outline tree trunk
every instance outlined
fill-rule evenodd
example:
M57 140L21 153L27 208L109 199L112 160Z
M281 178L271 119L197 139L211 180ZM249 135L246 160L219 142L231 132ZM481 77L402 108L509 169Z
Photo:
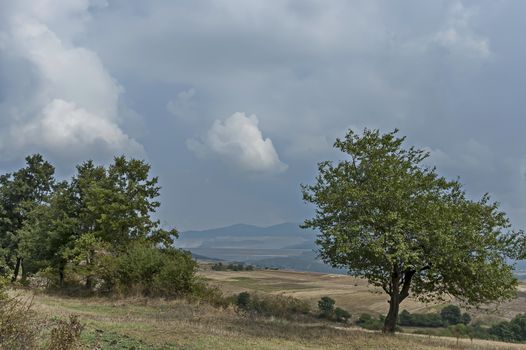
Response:
M383 333L395 333L398 317L400 303L408 297L412 279L416 271L414 270L406 270L402 272L397 268L395 268L391 276L390 290L388 290L390 297L388 314L384 322Z
M60 265L59 268L59 286L62 287L63 287L64 281L64 266Z
M19 273L21 265L23 258L21 257L17 257L14 273L12 278L12 282L15 282L17 280Z
M397 292L394 292L391 296L389 303L389 310L386 318L384 322L383 333L395 333L398 316L399 310L400 298Z

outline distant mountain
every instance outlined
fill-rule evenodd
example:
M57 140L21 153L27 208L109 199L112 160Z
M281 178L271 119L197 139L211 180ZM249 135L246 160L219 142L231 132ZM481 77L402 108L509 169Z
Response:
M314 241L317 231L300 229L299 224L289 223L285 223L266 227L260 227L251 225L241 224L220 228L197 231L187 231L182 233L176 241L175 245L182 248L189 249L203 248L226 249L281 249L291 245L304 244L310 244Z
M206 238L231 237L241 237L246 238L256 236L256 237L263 236L269 236L280 237L284 235L288 236L313 237L316 235L316 231L305 229L300 229L299 224L291 223L285 223L266 227L260 227L252 225L243 224L239 224L221 228L196 231L186 231L181 234L181 238L191 237L192 238Z
M265 227L260 227L251 225L241 224L226 227L207 230L183 232L175 242L176 246L190 251L199 260L215 260L244 262L263 267L273 267L315 272L338 273L342 271L334 269L317 259L314 252L316 248L315 242L317 231L300 229L299 224L288 223Z

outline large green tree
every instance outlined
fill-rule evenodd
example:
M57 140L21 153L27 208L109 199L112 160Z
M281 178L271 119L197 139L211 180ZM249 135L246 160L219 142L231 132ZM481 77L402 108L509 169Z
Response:
M40 153L26 157L26 167L11 174L7 174L0 176L0 244L6 266L7 267L14 270L13 280L17 279L23 258L19 251L20 231L26 222L31 211L36 207L45 203L54 185L54 168L51 164L44 160Z
M450 296L471 304L478 304L511 298L515 295L517 282L507 259L514 236L505 214L485 195L478 201L468 199L459 182L447 180L437 174L435 169L423 164L428 155L426 151L414 148L403 148L404 137L397 137L397 130L383 135L377 130L365 130L361 135L350 130L344 139L337 139L334 146L347 155L346 159L335 164L329 161L319 163L319 174L314 185L302 185L304 200L316 206L316 216L305 221L303 227L319 229L320 233L317 240L321 258L334 266L348 269L349 274L367 279L372 285L382 288L389 297L389 309L384 326L384 332L394 332L400 305L410 294L425 300Z
M122 254L132 242L139 241L155 246L170 246L177 235L176 229L164 230L153 216L160 204L158 198L160 189L157 178L150 175L150 167L145 161L116 157L108 167L96 165L91 161L87 161L77 166L77 171L70 182L64 181L54 186L54 191L48 195L47 201L33 207L20 230L21 247L20 252L26 256L28 272L35 272L46 269L55 271L58 275L60 284L62 284L67 263L75 266L86 277L86 287L91 288L97 264L97 257Z

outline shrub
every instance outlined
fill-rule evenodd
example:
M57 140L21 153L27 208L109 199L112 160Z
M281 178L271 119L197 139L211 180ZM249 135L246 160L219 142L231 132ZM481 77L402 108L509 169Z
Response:
M351 314L347 311L341 308L337 307L334 311L334 316L337 322L347 323L346 322L351 319Z
M294 318L300 315L307 315L310 311L310 307L306 302L293 297L280 295L271 295L263 296L256 294L251 294L247 292L242 292L236 296L236 305L239 311L252 315L271 316L289 319Z
M461 311L459 307L455 305L448 305L442 309L440 315L444 324L449 325L455 325L459 323L461 323L462 318L461 313Z
M77 315L72 315L69 317L69 321L64 321L62 320L58 321L58 325L51 331L51 339L47 350L72 350L77 348L81 333L82 333L84 326L81 324Z
M231 296L225 297L219 287L209 285L202 281L197 281L194 287L194 290L191 295L185 296L191 301L203 301L215 307L220 307L225 309L229 307L230 305L235 304L235 296Z
M23 349L34 349L36 346L37 338L40 332L40 323L32 309L31 301L25 300L15 297L9 297L5 291L7 283L5 279L0 279L0 350Z
M491 327L488 331L490 335L499 340L506 341L526 341L526 314L519 314L510 321L504 321L497 324Z
M381 314L378 318L374 318L372 315L364 313L363 314L362 313L357 321L357 325L358 325L363 328L371 330L380 330L383 328L385 319Z
M331 298L327 296L323 296L318 302L318 308L320 312L320 316L326 318L330 318L332 317L334 313L334 309L335 301Z
M471 316L467 313L463 313L461 317L461 321L460 322L465 325L469 325L471 321Z
M245 310L249 310L250 308L250 301L251 303L250 293L248 292L242 292L237 296L236 300L236 304L240 309Z
M228 271L226 270L235 271L253 271L255 266L251 265L246 265L243 263L231 263L227 265L224 264L220 262L218 262L211 266L212 270L217 271Z
M191 294L197 287L198 280L196 276L197 264L188 252L172 248L160 248L140 242L134 242L127 247L126 251L115 257L115 264L105 274L106 284L121 293L126 294L136 293L148 296L156 296L173 297Z
M443 323L442 319L440 315L436 313L425 313L421 314L417 313L411 314L407 310L403 310L399 315L398 324L402 326L425 327L442 327Z

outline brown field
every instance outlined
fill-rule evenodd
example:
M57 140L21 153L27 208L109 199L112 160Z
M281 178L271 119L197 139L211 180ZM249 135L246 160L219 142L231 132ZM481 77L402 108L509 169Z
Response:
M189 303L183 300L167 301L142 298L114 300L99 298L68 298L38 294L32 296L35 309L44 318L65 318L71 314L79 315L81 320L85 325L80 349L101 350L170 350L200 350L204 349L223 350L269 350L273 349L296 350L324 349L339 350L371 350L375 349L400 350L442 350L446 349L483 350L507 350L526 349L526 345L462 339L457 343L457 339L400 334L390 336L354 328L340 327L320 322L292 322L275 319L249 318L240 316L232 309L217 309L205 304Z
M215 308L205 303L190 302L185 300L166 300L145 298L125 299L95 298L72 298L20 290L15 292L24 298L31 298L35 310L42 321L67 318L71 314L79 315L81 321L85 326L79 349L103 350L200 350L204 349L225 350L243 350L247 349L262 350L278 349L293 350L326 349L337 350L341 349L366 350L379 349L402 350L441 350L445 349L490 350L526 349L526 344L515 344L478 340L456 339L452 338L423 336L405 333L390 336L349 326L342 326L312 318L306 318L299 321L289 321L273 318L247 317L236 313L232 306L226 309ZM346 308L354 315L364 312L385 313L386 299L384 295L372 292L364 281L346 276L266 270L235 272L221 272L211 271L205 267L201 274L212 283L220 286L226 294L247 290L275 294L283 293L307 300L315 304L320 296L328 295L336 299L337 305ZM501 306L500 314L490 314L494 318L508 317L525 309L523 288L519 299ZM410 299L403 307L413 311L431 309L438 306L423 304Z
M302 272L283 270L229 271L213 271L204 265L201 274L209 281L217 285L226 293L238 293L242 291L256 291L264 293L289 295L308 301L314 306L321 296L329 296L336 301L336 305L348 310L354 315L358 315L364 312L378 314L386 314L388 306L386 294L380 289L369 286L365 280L343 275ZM479 309L466 310L477 319L487 322L492 322L505 319L510 319L517 314L526 312L526 283L521 283L516 300L497 305L484 306ZM441 304L432 303L426 304L410 298L402 302L401 309L406 309L411 312L427 312L439 308Z

